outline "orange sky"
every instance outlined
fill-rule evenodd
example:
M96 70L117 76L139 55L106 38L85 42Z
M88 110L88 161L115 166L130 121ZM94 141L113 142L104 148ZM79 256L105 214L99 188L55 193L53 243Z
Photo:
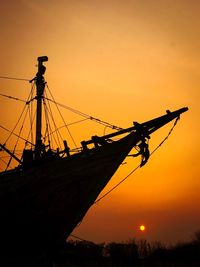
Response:
M200 198L199 137L199 105L200 93L199 89L200 51L200 3L195 0L153 0L149 1L123 0L81 0L66 1L62 0L8 0L1 4L0 17L1 33L1 55L0 76L33 78L36 72L36 58L41 55L46 55L50 58L47 66L46 79L57 101L122 127L130 127L133 121L142 122L161 115L168 109L174 110L186 106L191 109L184 114L167 143L154 154L148 165L136 172L125 183L96 206L92 207L80 226L73 233L87 239L98 242L107 241L122 241L135 237L172 243L190 239L195 231L200 230L200 211L199 204ZM16 112L17 103L0 97L1 109L0 124L12 129L21 109ZM11 95L25 99L31 86L27 83L0 79L0 93ZM132 159L128 159L126 164L121 167L105 190L109 189L133 169L138 164ZM87 133L74 130L73 134L79 143L82 134L84 139L96 133L102 136L104 129L93 125ZM170 125L159 132L151 139L150 148L153 149L168 133ZM147 226L146 232L138 233L138 226L141 222ZM64 113L66 120L68 113ZM3 140L4 135L0 132Z

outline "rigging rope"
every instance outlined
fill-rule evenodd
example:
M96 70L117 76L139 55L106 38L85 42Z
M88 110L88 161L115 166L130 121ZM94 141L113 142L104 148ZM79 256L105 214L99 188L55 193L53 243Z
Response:
M27 106L28 104L29 118L30 124L30 128L27 138L28 141L31 134L31 140L32 144L34 142L33 133L33 127L34 121L36 114L36 110L33 116L33 106L31 101L29 100L30 101L26 101ZM34 85L32 85L30 94L29 99L32 99L34 89ZM27 144L28 143L25 143L25 148ZM31 147L32 149L32 146Z
M26 101L15 97L3 94L0 93L0 97L1 96L11 99L16 100L23 102L27 103L26 102Z
M45 99L44 97L43 101L45 109L46 107L46 112L49 113L50 116L53 123L55 129L57 129L57 126L54 119L52 112L51 107L48 101L47 100L47 104L46 105ZM56 140L54 136L53 135L54 140L58 147L61 147L60 139L62 140L63 140L63 139L59 131L57 133L56 131L57 141ZM49 127L52 132L51 127L49 123ZM47 116L48 118L48 113ZM60 136L60 138L58 137Z
M96 121L98 123L113 129L118 130L122 130L123 128L116 126L104 121L89 115L87 115L87 114L75 109L60 103L48 98L45 98L48 100L72 112L76 114L86 118L92 120Z
M13 129L10 133L10 134L6 140L5 143L5 145L10 138L17 126L21 119L26 108L26 105L25 105L18 120ZM29 100L32 94L33 86L31 90L31 91L28 97L26 102Z
M141 166L139 164L137 167L132 170L129 174L118 183L107 192L101 197L97 199L94 203L95 204L102 200L104 198L114 190L121 184L132 174Z
M4 160L3 159L1 156L0 159L6 166L7 164L8 163ZM9 157L11 156L6 156Z
M46 137L48 137L48 142L50 146L49 130L49 121L47 109L45 101L43 99L44 106L44 110L45 116L46 126L45 133L43 138L44 142L46 141Z
M17 137L19 137L19 138L27 143L28 143L33 146L36 146L34 144L22 137L18 135L12 131L11 131L4 127L0 125L0 129L1 128L6 131L12 134Z
M34 121L36 114L36 110L33 116L32 106L32 104L30 108L30 106L28 106L29 112L30 127L30 130L28 134L27 140L28 140L30 135L31 135L31 143L35 142L34 141L33 134L33 127Z
M67 130L72 140L72 142L73 142L75 147L77 148L76 142L75 141L66 123L63 117L63 116L60 111L58 107L58 105L55 100L47 84L47 87L51 96L53 100L56 105L56 107L62 119L64 124L65 124Z
M70 236L84 242L94 243L93 242L82 238L77 236L77 235L70 234Z
M90 119L87 118L77 121L69 123L68 123L65 125L64 125L61 126L56 129L48 134L49 135L45 135L44 138L46 138L50 136L56 132L57 131L58 131L63 128L66 127L66 125L68 126L69 126L80 123L84 121L88 120Z
M159 147L168 139L174 129L177 124L177 123L180 119L180 116L178 116L175 121L172 127L165 138L163 140L151 153L150 155L151 157L153 153L154 154Z
M26 81L30 81L30 79L19 78L11 77L4 76L0 76L0 79L9 79L13 80Z
M26 113L25 113L23 121L19 132L18 137L16 142L12 153L14 154L20 138L19 137L21 133L24 126L24 125L28 111L29 111L29 108L27 108ZM11 156L6 168L6 170L7 170L13 158L12 156Z

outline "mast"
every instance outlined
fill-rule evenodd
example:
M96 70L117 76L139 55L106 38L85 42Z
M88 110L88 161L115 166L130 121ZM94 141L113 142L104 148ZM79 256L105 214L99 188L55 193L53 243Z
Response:
M39 160L41 156L42 146L42 106L42 102L45 86L45 80L43 76L46 70L46 67L42 63L48 61L48 57L46 56L40 56L42 57L38 57L38 71L35 78L36 82L36 98L37 102L36 121L36 132L35 151L35 160Z

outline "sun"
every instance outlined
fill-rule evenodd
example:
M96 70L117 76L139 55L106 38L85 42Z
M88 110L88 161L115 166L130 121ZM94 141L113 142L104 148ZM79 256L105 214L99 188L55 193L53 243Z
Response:
M140 225L139 227L140 231L144 232L146 228L145 225Z

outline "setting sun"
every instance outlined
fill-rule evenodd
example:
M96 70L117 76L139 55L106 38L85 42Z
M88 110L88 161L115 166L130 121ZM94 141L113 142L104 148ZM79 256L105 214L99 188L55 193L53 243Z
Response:
M146 228L145 225L140 225L139 230L140 228L140 231L144 232Z

